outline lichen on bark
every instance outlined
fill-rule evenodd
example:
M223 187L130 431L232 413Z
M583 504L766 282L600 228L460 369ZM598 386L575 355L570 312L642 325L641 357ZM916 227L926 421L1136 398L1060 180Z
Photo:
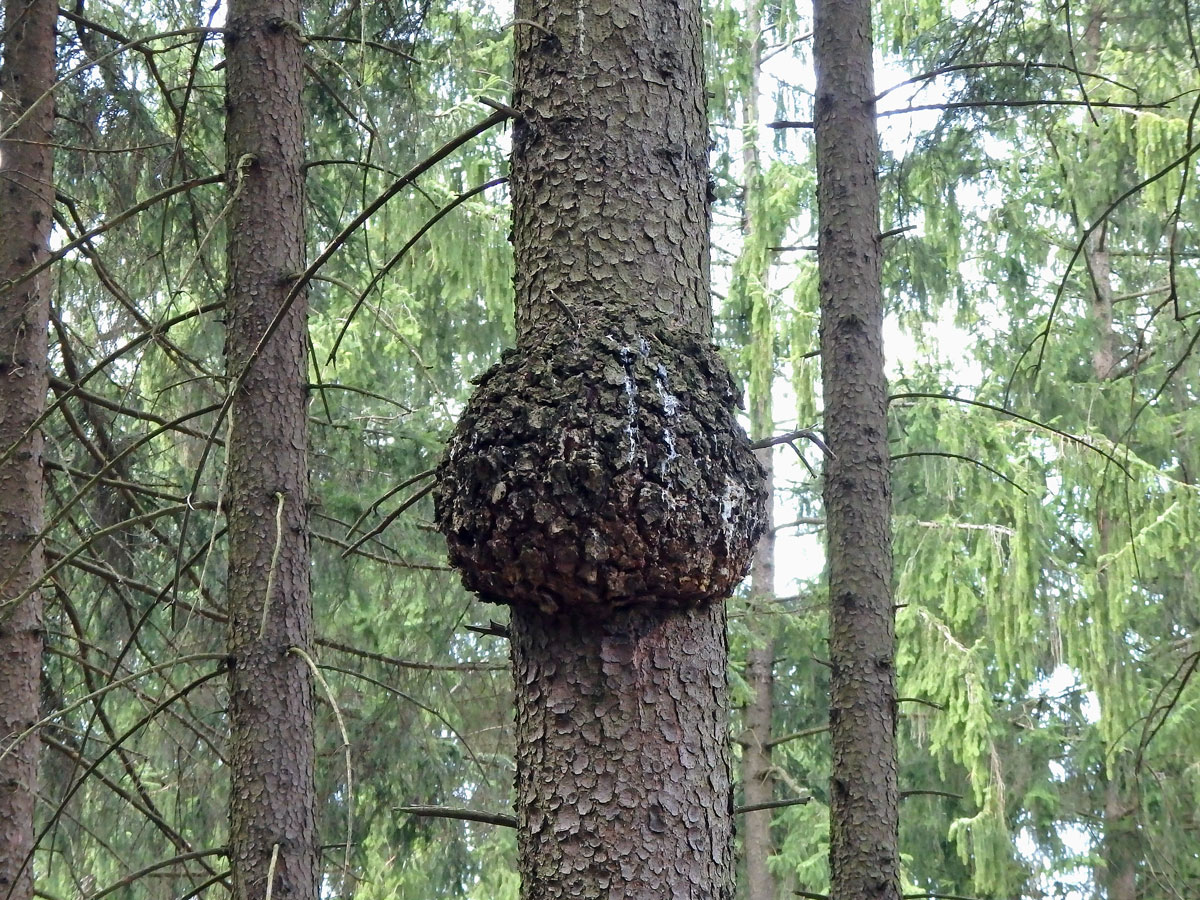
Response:
M508 351L500 363L484 374L452 437L439 471L436 518L467 587L488 601L591 616L641 603L685 607L727 598L745 574L765 518L763 474L734 415L735 387L715 348L693 333L655 329L653 320L594 318L583 325L565 318L520 352Z

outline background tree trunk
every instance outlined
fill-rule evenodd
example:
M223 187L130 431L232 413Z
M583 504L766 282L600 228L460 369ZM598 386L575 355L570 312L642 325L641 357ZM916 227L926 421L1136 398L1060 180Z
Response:
M1137 900L1137 869L1142 857L1137 820L1140 806L1139 786L1128 751L1106 747L1103 778L1103 834L1100 845L1101 866L1097 883L1103 885L1105 900ZM1092 234L1084 252L1092 288L1091 313L1095 327L1095 342L1092 354L1093 378L1102 384L1113 380L1117 359L1118 335L1114 327L1113 284L1112 261L1108 246L1108 227L1105 223ZM1107 560L1120 541L1120 535L1129 525L1120 521L1120 503L1108 503L1106 493L1098 493L1095 525L1098 597L1101 603L1109 603ZM1103 27L1108 13L1105 3L1092 7L1083 36L1083 65L1090 71L1096 71L1101 52ZM1100 425L1105 436L1118 447L1122 442L1122 429L1107 417ZM1089 130L1088 152L1099 158L1102 152L1098 129ZM1128 665L1119 650L1127 638L1124 634L1114 633L1109 638L1115 645L1114 659L1121 659L1120 667Z
M309 577L306 302L298 296L269 340L262 341L304 264L302 53L299 4L295 0L231 1L227 24L227 164L233 201L228 224L228 372L235 395L229 444L228 488L231 808L230 849L236 900L261 900L271 871L272 897L314 900L318 894L318 855L315 808L312 677L305 661L290 649L310 650L313 632ZM249 366L242 384L233 381Z
M746 680L752 692L752 699L745 712L745 731L743 736L742 767L743 790L746 806L773 801L775 780L770 740L772 733L775 643L772 626L769 622L757 644L747 652ZM773 850L770 826L775 812L769 808L745 813L742 839L746 862L747 900L776 900L776 880L767 865ZM765 611L774 599L774 556L775 544L771 521L768 517L767 529L757 546L751 573L751 589L756 609ZM767 473L768 495L773 487L772 447L758 453Z
M745 711L742 744L742 783L745 805L752 806L773 801L775 781L770 744L774 704L775 620L769 616L751 615L748 627L752 641L747 653L745 677L752 697ZM750 285L751 373L749 381L750 438L757 441L773 435L774 326L768 282L770 256L765 253L750 262L755 270L743 273ZM755 215L762 202L763 180L758 141L761 63L763 50L761 1L751 0L746 15L744 48L749 71L747 98L743 107L743 234L748 237L753 229L766 227ZM776 900L777 884L767 864L773 852L771 825L776 811L764 809L745 812L742 824L742 847L745 861L747 900ZM775 534L773 529L774 447L768 447L755 452L764 470L768 500L764 532L757 543L751 567L751 609L770 613L775 596Z
M44 410L47 392L47 331L50 284L49 271L14 286L0 286L0 451L5 458L0 464L0 752L5 753L0 765L0 894L13 900L27 900L33 893L33 848L39 738L35 733L13 746L13 739L39 720L43 628L42 595L36 587L44 571L44 553L40 536L44 523L43 478L43 437L40 429L30 430ZM58 4L45 0L8 0L5 10L0 90L4 104L0 115L0 284L18 277L46 259L53 216L53 100L46 94L55 81L55 23Z
M814 52L817 82L814 117L818 163L819 257L824 423L831 456L825 463L824 503L826 508L831 612L830 628L832 777L831 782L831 895L839 900L895 900L899 897L896 726L889 461L882 327L881 264L870 8L869 0L819 0L815 3Z

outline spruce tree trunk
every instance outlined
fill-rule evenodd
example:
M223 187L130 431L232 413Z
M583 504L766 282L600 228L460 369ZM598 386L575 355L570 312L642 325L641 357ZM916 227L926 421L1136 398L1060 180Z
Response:
M1127 752L1105 753L1107 771L1103 773L1103 835L1100 847L1101 872L1097 882L1104 886L1106 900L1137 900L1138 866L1143 855L1137 819L1140 805L1140 789ZM1118 336L1114 328L1113 283L1112 262L1107 243L1108 225L1102 225L1091 237L1085 250L1089 276L1093 292L1090 305L1095 329L1095 342L1092 355L1093 376L1098 383L1111 382L1116 365ZM1121 506L1098 500L1095 525L1096 560L1108 559L1124 527L1115 511ZM1108 13L1105 3L1093 8L1084 32L1084 66L1095 72L1101 51L1103 29ZM1116 424L1115 416L1106 415L1100 426L1106 437L1115 444L1121 443L1122 429ZM1099 603L1108 603L1108 571L1098 563L1097 582ZM1108 637L1116 650L1112 658L1121 666L1128 665L1123 659L1125 635L1113 634ZM1090 130L1089 151L1099 153L1099 137Z
M227 366L235 394L229 443L228 484L231 823L230 846L235 900L261 900L269 887L278 900L315 900L318 895L318 853L315 809L312 677L305 661L291 649L310 650L313 630L309 580L307 437L306 302L298 296L269 340L262 340L304 265L302 54L299 4L294 0L232 0L227 21L227 164L233 201L228 222ZM240 387L232 381L246 371Z
M751 700L745 711L745 730L742 740L742 774L744 798L747 807L774 801L775 778L772 761L773 677L775 646L772 621L761 630L760 643L748 650L745 679L751 691ZM747 811L744 816L742 841L746 864L747 900L776 900L778 886L767 864L774 850L771 832L773 809ZM751 569L751 590L755 611L767 611L774 601L775 545L772 518L768 510L766 529L757 546ZM766 482L769 499L773 488L773 448L767 448L758 454L766 472Z
M695 0L616 0L602 4L544 0L517 3L514 146L512 176L518 346L483 378L454 434L439 472L437 519L468 588L511 608L511 647L516 690L518 862L524 898L730 898L732 894L732 818L724 602L745 573L764 517L762 473L732 413L733 384L711 345L708 269L707 134L699 5Z
M824 494L829 562L832 774L831 779L831 896L841 900L895 900L899 897L897 765L889 464L883 346L877 155L869 0L815 0L814 53L817 81L814 118L818 167L819 251L824 424L831 455L826 461Z
M1106 752L1106 770L1103 774L1103 835L1100 848L1101 871L1099 881L1104 885L1106 900L1137 900L1138 866L1144 854L1138 824L1140 790L1128 751ZM1116 362L1117 333L1114 328L1114 317L1111 260L1107 245L1107 228L1102 227L1093 236L1086 251L1092 289L1091 310L1096 330L1092 360L1094 377L1099 383L1111 382ZM1097 560L1104 560L1112 553L1124 524L1119 521L1118 505L1107 506L1098 500L1095 524L1095 552ZM1108 571L1097 563L1097 598L1100 603L1108 603ZM1113 416L1105 415L1101 425L1106 438L1118 445L1122 436ZM1130 665L1121 656L1125 646L1124 634L1111 634L1108 639L1113 643L1113 657L1119 666ZM1091 46L1099 46L1098 26L1090 24L1085 34Z
M46 260L54 200L52 135L54 119L53 98L43 96L55 81L55 27L57 4L48 0L6 0L0 85L4 106L0 110L0 258L0 454L7 457L0 465L0 752L5 753L0 765L0 895L17 900L33 897L33 848L39 736L32 733L13 747L13 740L39 719L41 663L44 631L41 592L35 588L44 572L43 549L39 536L44 524L42 433L31 428L44 411L47 392L47 332L50 279L48 271L18 284L4 285Z
M740 740L742 747L742 786L745 805L753 806L773 801L775 781L771 747L774 691L775 623L771 616L760 617L754 613L771 610L775 597L775 534L773 528L774 448L768 447L755 452L764 470L767 507L763 533L757 543L751 567L751 616L748 625L752 642L747 654L745 680L752 694L744 713L744 730ZM763 255L755 270L743 273L754 297L750 317L752 351L749 396L751 440L770 438L774 432L772 395L774 364L774 326L770 310L768 256ZM743 234L750 239L753 229L765 225L754 218L763 205L763 178L758 144L760 87L762 55L762 0L751 0L744 27L748 37L743 48L749 69L747 96L743 109ZM774 809L759 809L744 813L741 840L745 864L747 900L776 900L778 887L768 864L774 850L771 831Z

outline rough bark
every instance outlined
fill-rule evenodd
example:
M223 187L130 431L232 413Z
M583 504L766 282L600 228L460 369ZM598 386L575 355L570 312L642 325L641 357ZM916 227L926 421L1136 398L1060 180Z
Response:
M506 355L504 360L483 376L451 439L439 478L439 519L467 587L491 602L524 604L575 615L602 616L607 610L649 602L684 607L726 598L744 575L753 546L748 538L761 517L755 498L762 475L731 412L735 387L713 349L687 332L655 331L656 321L591 321L585 330L550 328L540 343Z
M517 716L517 819L523 898L729 898L732 893L732 814L723 601L746 570L764 517L761 472L731 412L733 385L709 342L707 135L699 3L664 0L616 0L583 4L554 0L518 0L512 173L518 348L484 379L457 428L439 472L436 515L466 584L490 601L510 604Z
M1100 882L1103 886L1106 900L1138 900L1138 864L1141 858L1140 836L1137 815L1140 798L1131 764L1125 755L1120 755L1111 764L1112 771L1106 774L1104 780L1104 831L1101 847L1102 868Z
M228 230L227 366L235 392L229 446L228 488L231 814L230 847L235 900L262 900L270 877L272 897L314 900L318 895L318 852L315 817L312 677L304 660L290 649L310 650L313 629L309 581L306 361L306 302L298 295L269 340L263 340L304 263L302 54L297 0L231 1L227 23L227 160L232 198Z
M9 283L47 258L54 200L52 139L54 112L52 98L43 96L54 83L56 4L45 0L7 0L0 88L4 105L0 112L0 261L0 453L8 456L0 465L0 751L5 754L0 764L0 894L18 900L33 896L33 848L39 736L32 733L13 747L13 740L37 721L44 627L41 592L35 588L45 569L39 536L43 526L43 435L32 427L44 410L47 391L47 330L50 283L48 272L14 285Z
M899 897L896 726L889 465L883 347L876 134L869 0L816 0L813 48L817 80L814 117L818 166L819 254L824 421L831 457L826 461L824 494L829 559L832 771L831 782L831 895L839 900L895 900Z
M732 898L732 795L729 758L724 606L714 603L693 609L667 612L653 606L619 610L599 621L557 617L526 607L514 607L510 626L517 697L517 809L523 898L604 898Z

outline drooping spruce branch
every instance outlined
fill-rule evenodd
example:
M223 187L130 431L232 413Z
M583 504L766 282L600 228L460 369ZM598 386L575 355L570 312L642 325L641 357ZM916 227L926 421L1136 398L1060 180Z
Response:
M213 442L227 415L238 390L264 347L285 319L292 304L312 279L334 255L378 210L418 178L456 150L509 118L508 112L496 111L475 125L459 134L444 144L397 180L370 203L328 243L324 249L297 277L270 323L228 386L227 396L219 409L208 438L202 448L189 494L194 494L198 488ZM190 518L186 514L181 526L177 561L181 556Z
M1116 101L1096 101L1036 98L1026 99L962 101L916 105L896 109L879 111L876 117L881 118L931 111L951 111L997 108L1001 109L1047 107L1111 108L1138 111L1168 108L1171 102L1181 95L1166 100L1149 103L1124 103ZM811 129L814 122L807 120L779 120L768 123L766 127L777 129Z
M1058 436L1069 443L1079 446L1098 454L1119 468L1127 477L1131 477L1128 468L1110 452L1094 444L1087 439L1018 413L1005 407L955 395L933 392L903 392L888 396L889 403L899 400L914 399L934 399L961 403L992 411L1025 423L1039 429Z
M477 186L459 195L440 209L421 226L413 235L373 276L367 285L359 294L336 337L327 359L327 363L334 362L340 345L356 315L373 289L406 255L417 242L444 217L463 203L493 187L507 183L507 177L499 177Z
M1008 379L1004 403L1006 407L1011 386L1015 383L1015 374L1020 371L1022 362L1035 346L1039 347L1036 361L1030 368L1036 377L1042 370L1045 355L1055 319L1065 294L1070 275L1094 233L1106 224L1110 216L1129 199L1189 161L1200 149L1200 142L1194 142L1184 153L1169 164L1126 190L1102 211L1093 223L1083 231L1067 264L1066 269L1057 287L1045 325L1034 337L1020 355L1013 367L1013 375Z
M1105 82L1129 91L1138 97L1141 93L1136 86L1129 85L1099 73L1083 71L1073 66L1062 63L1023 61L997 61L956 64L939 67L900 81L878 93L875 98L877 102L892 93L906 86L921 84L948 75L963 72L1005 68L1015 69L1023 71L1042 70L1052 70L1063 71L1079 76Z
M114 216L91 228L48 255L45 260L27 270L16 278L0 285L0 290L9 290L29 280L75 250L139 214L172 197L201 187L225 182L226 173L217 173L198 177L170 186L131 206Z
M1023 494L1030 493L1014 480L993 467L976 458L965 455L943 451L911 451L891 455L892 462L910 458L931 457L938 457L961 460L970 463L988 471L1011 485Z

